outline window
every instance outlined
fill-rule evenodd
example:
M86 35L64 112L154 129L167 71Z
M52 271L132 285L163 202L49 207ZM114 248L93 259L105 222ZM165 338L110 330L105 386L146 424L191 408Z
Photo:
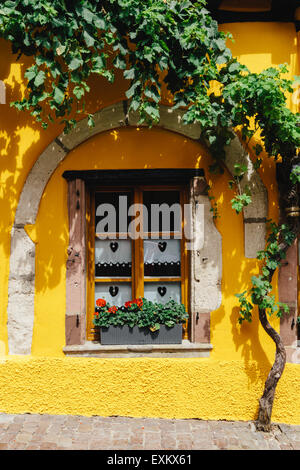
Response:
M222 251L221 237L214 225L203 169L130 169L67 171L62 174L68 185L68 206L69 240L66 265L66 308L65 325L66 339L65 354L70 355L101 357L126 357L137 352L125 344L117 349L100 345L92 324L96 297L105 297L114 304L121 304L128 299L143 296L164 302L170 297L181 301L189 313L189 319L184 328L184 342L170 350L162 345L153 346L150 350L138 352L138 356L150 354L154 357L208 357L212 346L210 342L210 312L219 307Z
M140 297L144 297L156 302L164 303L171 298L184 304L188 310L188 282L189 262L184 235L184 206L188 200L188 187L180 185L140 185L98 187L94 186L89 192L87 202L87 219L88 223L87 244L88 267L87 298L87 340L96 339L92 321L97 298L103 298L111 304L120 306L129 300ZM188 339L188 323L184 327L184 339Z

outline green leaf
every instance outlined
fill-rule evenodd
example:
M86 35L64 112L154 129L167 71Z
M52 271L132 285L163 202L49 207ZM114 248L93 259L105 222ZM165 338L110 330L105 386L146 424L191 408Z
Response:
M53 97L54 101L58 104L61 104L63 102L64 98L64 93L60 88L56 87L54 89L54 93Z
M239 71L241 66L240 65L238 62L234 62L229 65L228 70L231 73L235 73L233 72Z
M82 10L82 15L85 20L88 24L92 24L93 23L94 15L89 9L84 7Z
M83 87L76 86L75 88L74 86L73 92L77 99L79 100L84 96L85 92L85 91Z
M37 88L38 87L44 83L45 79L45 72L43 71L39 71L34 80L34 84Z
M69 69L71 70L75 70L79 68L83 64L83 60L76 57L72 58L72 59L69 64Z
M135 70L136 69L132 68L128 70L124 70L124 73L123 74L125 79L130 79L128 80L134 79L135 75Z
M126 91L126 96L128 99L132 97L135 93L137 88L140 84L140 81L135 81L137 82L134 82L130 88Z
M114 66L119 69L126 69L126 61L118 55L114 60L113 63Z
M66 50L66 45L64 45L60 44L56 49L57 56L58 54L59 56L63 54Z
M250 196L246 194L241 194L243 195L239 195L232 199L231 202L232 207L236 212L238 215L242 210L242 209L251 203L251 196Z
M35 64L34 66L33 66L26 70L25 75L25 76L29 81L33 80L36 76L38 72L37 73L37 68Z
M86 31L84 31L83 34L85 42L88 47L90 47L94 46L95 42L95 39Z
M215 43L220 51L224 51L226 49L226 45L224 40L222 39L217 39L215 42Z
M300 183L300 165L295 165L292 169L290 176L290 178L293 184Z
M100 29L101 30L105 30L106 28L106 24L105 20L101 17L97 17L95 20L95 24L96 28Z

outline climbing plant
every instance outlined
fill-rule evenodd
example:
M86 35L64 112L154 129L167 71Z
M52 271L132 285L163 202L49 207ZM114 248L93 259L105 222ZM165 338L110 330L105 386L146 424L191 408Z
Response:
M260 143L254 146L255 169L262 165L262 151L277 162L282 209L299 205L300 161L297 153L300 139L299 114L291 113L286 104L287 94L293 92L293 82L285 78L287 70L285 65L258 73L253 73L233 57L228 46L231 36L219 31L217 22L213 20L205 6L206 1L174 0L50 0L5 0L0 5L0 36L11 42L13 52L19 59L22 54L32 57L33 63L26 71L27 87L24 98L11 104L20 110L26 110L45 128L54 120L62 123L67 133L85 112L85 97L90 90L89 79L92 75L99 75L113 83L116 71L121 71L128 84L126 95L130 103L128 112L134 111L140 113L140 120L150 126L159 121L159 108L163 85L172 98L171 107L184 109L183 123L188 124L196 122L201 125L203 142L208 144L213 161L210 172L223 172L226 147L237 132L249 147L255 133L259 133ZM272 293L272 278L287 250L299 233L299 217L291 217L291 211L282 224L271 223L265 250L257 254L261 265L261 273L249 280L249 289L238 295L240 306L240 321L251 321L254 307L257 306L261 323L276 345L275 361L268 377L260 403L258 427L269 430L275 389L285 364L285 351L280 337L270 324L266 314L280 314L287 306L276 303ZM232 207L239 214L251 201L251 191L246 187L242 192L240 183L247 169L236 163L234 179L229 183L236 193L232 200ZM93 126L93 116L87 113L89 126Z

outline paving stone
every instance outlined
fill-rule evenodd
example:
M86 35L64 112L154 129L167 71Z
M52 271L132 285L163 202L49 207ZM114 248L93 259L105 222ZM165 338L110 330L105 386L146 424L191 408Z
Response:
M209 428L209 426L207 422L196 422L192 421L190 424L190 427L192 431L201 433L201 432L205 433L208 432Z
M57 450L57 445L52 443L42 443L40 446L40 450Z
M17 441L15 442L23 443L25 444L31 441L32 439L32 434L24 432L22 433L18 433L15 440Z
M68 448L72 446L72 438L70 437L63 437L58 440L59 445L65 448Z
M26 419L26 415L13 415L13 421L16 423L23 423Z
M10 432L14 433L18 433L22 428L22 424L12 423L9 427Z
M201 444L200 446L193 444L192 445L191 450L218 450L217 446L216 446L213 444L208 442L204 444Z
M146 449L151 450L244 450L300 450L300 426L282 425L274 425L270 433L257 432L253 422L240 422L193 420L172 420L149 418L109 417L94 416L90 417L61 415L57 416L45 415L12 415L0 413L0 450L46 450L71 449L84 450L88 449L103 450L121 450L125 449L140 450Z
M177 447L177 443L175 438L169 437L162 437L162 445L163 449L167 449L165 450L172 449L176 449Z
M213 442L218 448L223 450L227 448L228 446L228 441L226 439L222 439L223 438L219 439L214 439Z
M0 450L7 450L9 448L8 444L4 443L0 443Z
M0 414L0 422L1 424L4 423L8 424L13 422L14 420L14 415L10 415Z

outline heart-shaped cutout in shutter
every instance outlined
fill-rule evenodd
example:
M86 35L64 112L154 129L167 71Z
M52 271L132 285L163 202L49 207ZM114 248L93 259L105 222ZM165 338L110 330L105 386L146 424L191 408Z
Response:
M167 246L167 242L165 241L160 241L158 244L158 246L161 252L164 252Z
M159 286L157 289L159 294L163 297L166 293L167 292L167 288L164 286Z
M118 246L118 242L111 242L110 245L111 250L114 252L116 252L116 249L117 251L119 244Z
M119 290L119 287L117 286L110 286L109 288L109 292L112 297L114 297L118 294Z

